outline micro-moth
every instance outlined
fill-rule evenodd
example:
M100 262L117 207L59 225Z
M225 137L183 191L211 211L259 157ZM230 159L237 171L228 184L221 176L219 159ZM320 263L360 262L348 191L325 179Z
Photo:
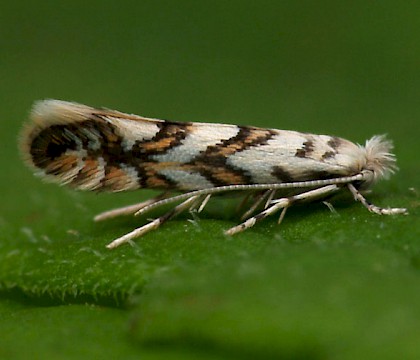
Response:
M243 223L224 232L231 235L251 227L258 221L281 210L280 221L284 216L286 209L296 202L324 199L341 190L347 189L370 211L377 214L406 214L408 210L401 208L381 208L369 203L359 191L367 189L379 179L386 178L396 170L392 143L383 136L374 136L362 146L338 137L256 127L188 122L184 123L152 119L105 109L97 109L79 104L55 100L43 100L35 103L31 113L31 122L24 129L21 141L21 149L26 163L47 181L68 185L81 190L117 192L142 188L159 189L165 191L160 195L141 203L105 212L95 217L97 221L128 214L142 214L151 209L168 203L179 202L171 211L143 226L111 242L107 247L113 248L140 236L187 209L202 210L212 195L236 191L244 191L254 199L254 203L244 214ZM293 195L281 196L281 190L292 191ZM170 196L174 191L182 194Z

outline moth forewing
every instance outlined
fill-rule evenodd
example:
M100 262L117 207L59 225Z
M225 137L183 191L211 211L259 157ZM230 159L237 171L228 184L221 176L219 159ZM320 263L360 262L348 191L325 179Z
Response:
M251 192L265 192L267 200L263 210L254 216L260 205L255 203L245 214L245 222L227 231L230 235L252 226L258 221L282 209L282 217L287 208L297 202L320 199L342 189L348 189L369 211L379 214L406 214L406 209L397 208L383 209L369 203L358 190L368 188L378 180L389 177L396 169L392 143L383 136L374 136L362 146L335 136L309 134L292 131L222 124L186 123L147 118L106 109L98 109L74 103L56 100L43 100L35 103L31 113L31 122L24 128L21 138L21 152L26 163L39 175L48 181L68 185L78 190L117 192L145 188L164 190L161 196L134 205L108 211L94 218L98 221L122 215L144 213L156 207L175 202L180 202L174 209L155 220L112 242L108 247L112 248L150 231L181 212L192 208L202 210L212 195L234 191ZM293 188L294 196L282 197L277 191ZM182 193L169 197L172 192Z

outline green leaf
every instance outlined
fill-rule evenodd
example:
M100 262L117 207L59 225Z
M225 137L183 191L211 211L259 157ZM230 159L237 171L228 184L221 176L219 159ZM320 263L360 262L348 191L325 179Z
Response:
M220 351L244 358L304 358L308 359L331 358L414 358L418 353L420 311L419 307L418 274L412 270L406 258L393 252L367 247L344 246L323 248L316 244L277 246L273 245L269 249L225 262L202 266L187 266L150 284L141 298L135 316L134 336L143 344L183 344L187 347L205 347L209 352Z
M139 1L125 4L109 1L82 1L4 2L0 11L2 103L0 150L0 358L149 358L153 359L224 358L419 358L419 286L420 252L418 130L420 81L418 67L420 54L417 4L406 2L331 2L229 1L197 2ZM348 194L331 200L338 214L331 213L323 204L308 204L291 208L279 227L273 217L232 238L224 236L222 231L238 223L237 199L213 198L198 220L186 213L136 241L133 247L127 245L109 252L104 245L146 222L147 218L125 218L98 224L91 221L95 213L144 200L156 194L147 190L124 194L84 194L40 182L24 166L17 148L17 137L34 99L58 98L161 118L184 121L201 121L242 124L336 135L361 143L372 135L386 133L394 142L400 170L389 181L378 183L366 197L379 206L407 207L410 215L389 217L370 214Z

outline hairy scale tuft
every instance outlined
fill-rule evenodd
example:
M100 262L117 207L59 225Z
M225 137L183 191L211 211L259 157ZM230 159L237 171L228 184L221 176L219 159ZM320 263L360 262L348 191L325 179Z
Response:
M377 135L368 140L367 139L365 146L360 146L365 149L366 163L363 170L369 170L373 172L373 177L372 181L375 182L382 178L386 179L398 169L396 165L396 160L395 155L391 152L394 147L391 140L387 139L385 135Z

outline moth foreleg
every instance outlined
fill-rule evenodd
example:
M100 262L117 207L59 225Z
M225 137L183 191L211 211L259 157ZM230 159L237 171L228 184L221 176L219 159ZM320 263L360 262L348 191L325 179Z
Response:
M352 184L347 184L348 189L350 190L354 197L356 201L358 201L364 206L371 212L376 214L383 215L408 214L408 213L407 209L403 208L382 208L370 203Z

